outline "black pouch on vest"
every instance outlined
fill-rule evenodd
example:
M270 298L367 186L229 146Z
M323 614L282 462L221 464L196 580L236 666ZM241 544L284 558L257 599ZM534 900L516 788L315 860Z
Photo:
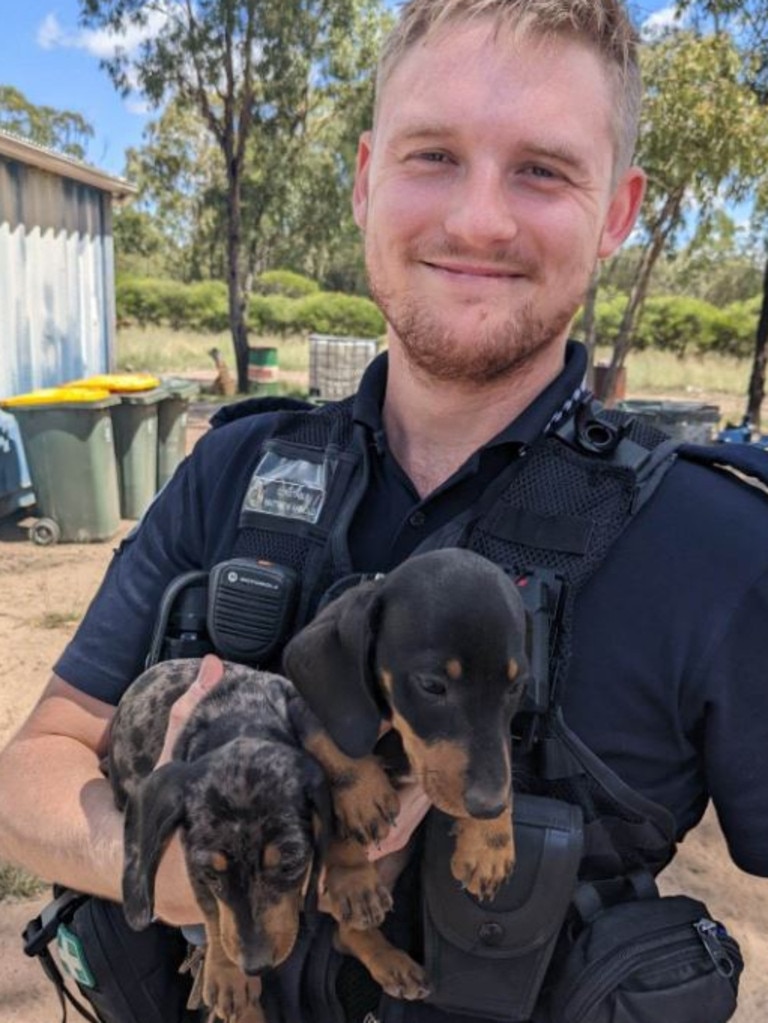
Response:
M433 989L427 1001L444 1010L511 1023L530 1019L574 890L583 844L582 813L577 806L544 797L518 795L514 802L514 830L516 846L516 869L492 901L481 903L462 890L449 869L454 846L452 819L433 810L428 821L422 873L425 966Z
M58 959L65 971L77 985L79 993L103 1023L202 1023L203 1014L186 1006L191 987L191 975L178 973L187 952L187 944L178 930L156 922L140 933L128 927L121 905L94 897L88 897L50 933L49 940L58 942ZM55 894L61 896L63 889L55 889Z
M613 905L599 913L581 931L560 966L546 1002L546 1014L540 1019L555 1023L726 1023L736 1010L738 985L743 963L738 944L710 915L704 903L686 896L657 896Z

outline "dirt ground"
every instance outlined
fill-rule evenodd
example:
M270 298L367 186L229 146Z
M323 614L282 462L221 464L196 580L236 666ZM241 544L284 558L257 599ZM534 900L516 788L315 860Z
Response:
M32 707L46 680L53 661L74 630L96 588L115 544L132 525L126 521L113 542L89 545L64 544L49 548L34 547L27 539L25 518L0 519L0 649L4 652L0 662L0 748ZM662 882L666 892L684 891L706 901L714 915L738 936L747 962L736 1023L766 1023L768 1009L768 881L747 876L731 865L715 817L709 813L698 829L686 839L674 864L665 873ZM39 911L44 899L15 903L0 903L0 1023L58 1023L62 1015L52 988L37 964L23 956L19 936L25 922ZM189 448L206 428L210 406L192 405L189 418L188 444Z

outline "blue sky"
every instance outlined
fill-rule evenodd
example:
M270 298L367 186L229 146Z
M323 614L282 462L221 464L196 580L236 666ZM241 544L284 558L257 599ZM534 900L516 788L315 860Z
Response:
M99 66L99 58L108 54L113 41L101 33L83 30L78 24L79 0L3 0L0 27L0 84L16 86L32 103L76 111L81 114L94 126L95 134L88 147L88 161L109 173L123 174L125 148L141 144L143 128L151 115L139 95L123 100L115 91L107 74ZM645 0L631 5L636 20L642 24L649 17L656 23L666 21L670 11L666 0Z

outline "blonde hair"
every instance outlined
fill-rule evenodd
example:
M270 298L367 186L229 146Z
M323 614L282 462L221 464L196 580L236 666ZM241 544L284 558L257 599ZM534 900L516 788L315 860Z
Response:
M576 39L592 48L601 60L614 89L615 177L630 167L637 138L642 92L642 84L638 58L638 35L621 0L409 0L403 6L397 23L384 44L379 60L376 83L376 112L386 83L405 54L416 44L429 38L448 26L483 19L492 19L495 32L510 31L515 38L557 36Z

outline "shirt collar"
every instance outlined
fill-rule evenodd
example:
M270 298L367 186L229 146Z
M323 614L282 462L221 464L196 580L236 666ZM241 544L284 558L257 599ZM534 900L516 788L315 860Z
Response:
M584 381L587 364L586 348L578 342L569 341L566 348L564 367L558 375L517 418L510 423L485 446L510 443L521 444L530 444L562 419L585 392ZM354 419L371 430L374 436L381 435L383 428L381 412L387 381L387 353L385 352L375 358L365 371L356 394L353 406Z

